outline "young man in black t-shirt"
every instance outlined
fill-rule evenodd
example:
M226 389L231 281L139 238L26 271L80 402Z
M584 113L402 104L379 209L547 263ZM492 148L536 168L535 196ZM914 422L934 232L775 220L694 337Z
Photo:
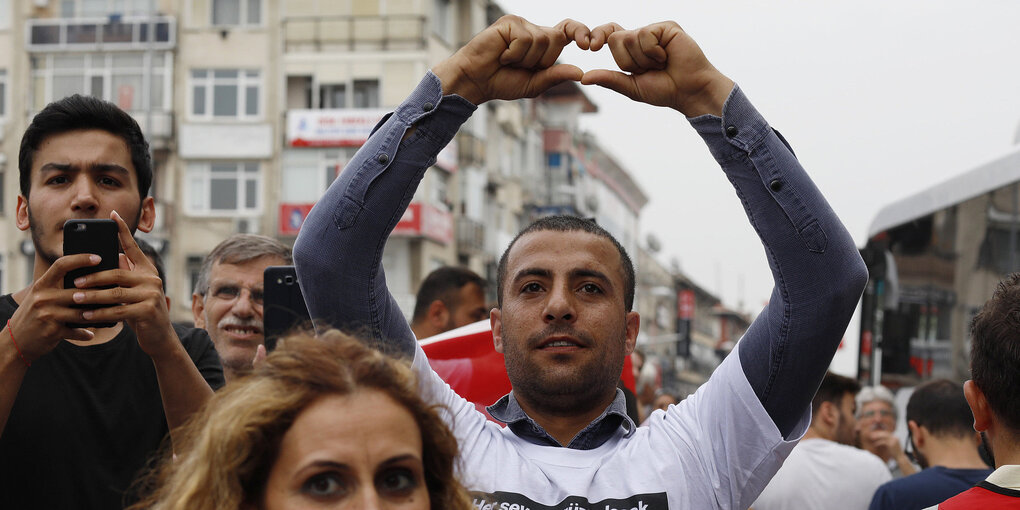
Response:
M23 136L19 158L20 182L16 219L17 228L31 231L36 254L32 286L0 298L0 499L4 508L117 508L127 503L130 483L167 436L204 403L223 382L222 369L206 332L172 327L160 278L131 236L134 230L150 231L154 223L154 201L147 195L152 176L148 147L136 122L117 107L101 100L75 95L48 105L33 120ZM86 254L62 256L63 224L67 219L110 218L117 222L122 253L118 269L104 271L76 280L74 289L63 289L64 274L73 269L99 264L98 256ZM108 328L70 328L70 323L116 323ZM77 304L118 305L90 310L73 307Z

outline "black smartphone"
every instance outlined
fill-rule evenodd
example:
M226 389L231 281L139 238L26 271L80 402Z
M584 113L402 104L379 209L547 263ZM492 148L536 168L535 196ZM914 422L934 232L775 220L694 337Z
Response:
M269 266L264 269L263 322L264 339L266 350L270 351L276 346L277 340L296 327L310 325L311 321L304 299L299 287L294 265L287 266Z
M120 248L117 223L113 220L109 219L72 219L65 222L63 228L63 255L86 253L99 255L102 259L99 265L80 268L68 272L64 278L64 288L75 288L74 280L82 276L119 267L119 258ZM67 326L73 328L93 328L114 327L115 322L95 323L68 323ZM114 305L71 305L76 308L91 309L113 306ZM95 287L98 288L110 288L113 286Z

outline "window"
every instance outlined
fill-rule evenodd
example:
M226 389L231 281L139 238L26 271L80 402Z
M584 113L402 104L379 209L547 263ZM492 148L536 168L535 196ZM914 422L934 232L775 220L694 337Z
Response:
M201 272L201 269L205 256L199 255L189 255L186 259L186 270L189 277L189 281L190 283L187 296L189 297L195 293L199 276Z
M186 205L188 213L198 215L247 215L260 213L261 175L258 162L211 162L189 164L187 170L188 201Z
M123 15L147 15L156 13L156 0L60 0L60 16L64 18L105 17L115 13Z
M362 79L344 82L317 83L312 76L288 76L286 96L288 108L295 109L337 109L360 108L380 108L380 83L378 79Z
M33 110L39 111L48 103L75 93L91 95L112 102L127 111L145 111L146 85L148 81L148 100L152 109L159 112L170 111L172 83L171 60L165 52L155 52L149 55L139 52L118 52L103 54L53 54L32 58L34 88L37 92L34 96Z
M442 39L447 42L453 42L453 37L452 29L453 23L453 4L452 0L433 0L433 32Z
M191 71L191 113L194 118L205 119L256 119L260 117L260 93L261 85L260 70L219 69L196 69Z
M0 119L7 117L7 81L8 83L7 72L5 69L0 69Z
M301 149L284 151L282 165L283 170L281 192L281 203L302 204L315 203L322 195L337 176L341 172L349 157L353 156L354 149L326 150L316 150Z
M318 108L325 109L364 108L376 108L380 107L379 92L379 79L369 79L367 80L354 80L349 88L347 83L335 83L323 84L319 86L319 101Z
M345 84L325 84L320 86L320 108L325 109L338 109L345 108L347 104L346 97L346 92L347 88Z
M353 89L352 108L375 108L379 107L379 81L374 79L372 80L354 80L353 85Z
M211 12L212 25L221 26L254 26L261 25L262 0L212 0L212 14Z
M446 211L450 211L450 203L448 195L449 179L449 174L445 172L435 172L431 174L431 185L429 199L429 203L439 207Z

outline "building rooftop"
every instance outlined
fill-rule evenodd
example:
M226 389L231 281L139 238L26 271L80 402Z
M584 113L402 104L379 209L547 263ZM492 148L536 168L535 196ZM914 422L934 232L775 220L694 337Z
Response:
M1013 147L1003 154L943 182L930 187L920 192L884 206L876 215L868 231L868 239L889 229L917 219L983 194L1003 187L1020 180L1020 144Z

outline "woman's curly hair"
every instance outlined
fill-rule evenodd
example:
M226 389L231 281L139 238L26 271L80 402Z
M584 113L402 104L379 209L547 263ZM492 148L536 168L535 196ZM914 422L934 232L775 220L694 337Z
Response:
M381 390L412 414L421 433L424 475L432 509L469 510L473 508L467 493L454 474L458 449L455 437L440 417L437 407L425 403L419 395L416 378L408 363L383 354L353 337L333 329L318 337L306 332L294 334L280 341L276 350L250 373L228 384L182 427L179 443L175 444L176 460L168 457L142 481L142 491L150 494L131 508L208 510L237 509L246 503L258 507L270 471L278 456L282 438L300 413L316 400L326 395L346 395L361 389Z

